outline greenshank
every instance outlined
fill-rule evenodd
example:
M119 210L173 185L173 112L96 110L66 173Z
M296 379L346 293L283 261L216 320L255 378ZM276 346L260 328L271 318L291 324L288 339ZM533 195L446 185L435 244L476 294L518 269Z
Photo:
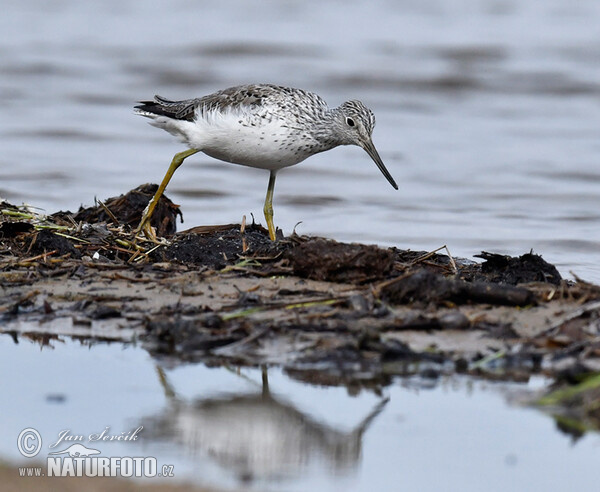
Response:
M175 171L187 157L201 151L212 157L223 161L271 171L264 206L264 213L271 241L276 239L276 230L273 223L273 195L276 175L279 170L299 163L313 155L343 145L357 145L365 150L392 186L399 188L385 166L372 141L375 118L373 112L360 101L350 100L335 108L330 108L320 96L303 90L268 84L257 84L231 87L200 98L177 101L172 101L156 95L153 101L142 101L134 108L136 113L151 119L151 124L165 130L180 139L189 148L175 155L161 184L144 212L136 233L144 232L146 237L155 238L149 221L156 205Z

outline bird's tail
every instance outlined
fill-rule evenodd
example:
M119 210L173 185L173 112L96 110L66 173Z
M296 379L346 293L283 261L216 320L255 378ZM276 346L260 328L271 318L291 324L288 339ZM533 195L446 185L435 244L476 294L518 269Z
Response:
M135 113L147 117L154 118L157 116L164 116L172 119L181 120L193 121L195 117L195 112L197 105L195 100L172 101L157 95L156 94L153 101L140 101L140 105L134 106Z

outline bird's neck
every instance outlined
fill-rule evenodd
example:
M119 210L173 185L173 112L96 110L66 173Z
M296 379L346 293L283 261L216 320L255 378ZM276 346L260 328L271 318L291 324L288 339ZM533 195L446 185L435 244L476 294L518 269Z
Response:
M328 150L343 144L343 143L339 138L337 128L339 119L340 108L333 108L325 111L316 121L313 133L313 137L320 142L324 150Z

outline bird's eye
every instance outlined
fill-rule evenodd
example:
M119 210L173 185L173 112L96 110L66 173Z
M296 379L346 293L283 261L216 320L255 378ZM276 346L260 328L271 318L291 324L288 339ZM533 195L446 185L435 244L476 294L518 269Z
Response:
M346 124L347 122L348 126L353 127L355 126L355 123L353 119L349 117L346 118Z

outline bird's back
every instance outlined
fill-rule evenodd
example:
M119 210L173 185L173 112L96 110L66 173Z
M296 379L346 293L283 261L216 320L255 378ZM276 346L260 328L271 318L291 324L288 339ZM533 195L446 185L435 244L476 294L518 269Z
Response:
M232 110L253 110L258 113L262 107L278 117L289 119L317 118L329 109L326 103L319 95L300 89L292 88L269 84L251 84L232 87L198 98L176 101L169 100L157 95L153 101L143 101L135 109L137 113L145 116L156 115L184 121L194 121L197 117L209 112L224 112Z

